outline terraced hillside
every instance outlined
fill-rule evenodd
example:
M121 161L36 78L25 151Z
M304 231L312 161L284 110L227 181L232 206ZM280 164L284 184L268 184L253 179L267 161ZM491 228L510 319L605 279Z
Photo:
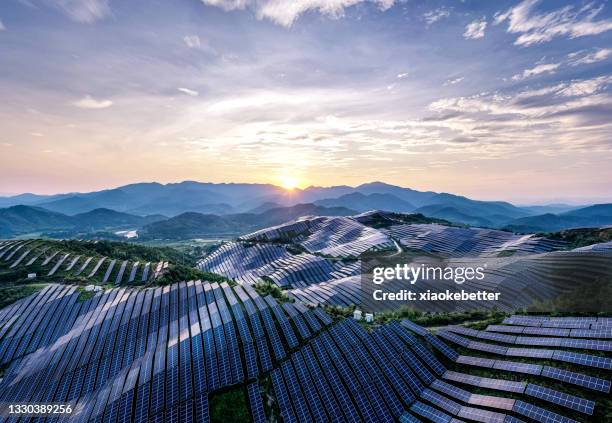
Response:
M28 278L27 274L35 274L36 279L60 281L60 280L75 281L85 280L90 283L103 284L139 284L152 282L161 277L170 263L162 258L158 261L121 259L117 256L108 256L104 254L106 248L97 248L96 241L52 241L35 239L33 240L18 240L0 241L0 278L5 281L14 282Z
M114 288L81 302L73 286L53 285L0 311L0 362L5 366L0 388L0 402L70 402L74 412L60 421L148 422L165 421L276 421L297 422L318 421L413 422L527 422L563 423L603 421L610 416L610 397L612 318L547 318L515 315L482 331L461 327L449 327L434 334L408 320L380 325L361 325L352 320L334 320L319 308L306 308L298 302L279 304L271 296L261 297L250 285L236 286L196 281L155 288Z
M220 274L242 283L252 284L263 280L285 289L290 297L310 305L350 306L363 303L360 293L362 265L360 259L364 253L383 252L420 256L434 256L449 267L485 266L485 280L463 285L467 293L482 290L501 292L501 302L486 304L474 301L457 304L440 302L434 306L440 311L463 310L486 307L496 307L508 312L537 303L543 303L585 285L592 285L612 276L612 261L607 244L597 245L570 250L567 242L534 234L516 234L505 231L477 228L451 226L443 222L431 223L422 216L373 211L349 217L307 217L245 235L234 242L225 243L197 263L200 269ZM453 281L422 281L417 284L422 293L428 289L456 289ZM417 309L431 309L432 303L413 302ZM572 275L581 274L579 282Z

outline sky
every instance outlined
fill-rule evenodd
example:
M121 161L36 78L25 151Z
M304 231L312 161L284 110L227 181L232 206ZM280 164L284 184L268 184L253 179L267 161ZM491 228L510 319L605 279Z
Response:
M480 199L507 200L522 203L612 201L612 4L605 1L564 1L264 0L2 0L0 16L0 193L89 191L142 181L262 182L297 186L355 184L378 180L415 189L457 193Z

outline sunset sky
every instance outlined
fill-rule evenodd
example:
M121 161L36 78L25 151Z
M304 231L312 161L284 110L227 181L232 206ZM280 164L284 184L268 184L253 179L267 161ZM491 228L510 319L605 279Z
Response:
M422 190L445 191L481 199L495 199L526 203L553 201L612 201L612 4L600 0L580 2L544 1L280 0L3 0L0 11L0 193L89 191L133 182L156 181L266 182L298 186L356 184L377 180Z

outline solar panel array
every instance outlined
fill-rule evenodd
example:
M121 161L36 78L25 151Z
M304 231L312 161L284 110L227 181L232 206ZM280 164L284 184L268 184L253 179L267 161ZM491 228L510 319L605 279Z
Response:
M408 224L404 225L394 225L384 231L408 248L435 253L439 253L453 257L479 256L484 257L496 257L503 253L511 253L519 255L544 253L561 249L566 245L562 242L549 239L530 234L525 236L492 229L452 227L435 224Z
M54 246L50 247L46 241L36 240L14 240L12 241L3 241L0 245L0 265L5 264L10 269L26 269L41 266L44 272L41 276L71 277L84 276L102 284L113 283L117 285L152 282L161 277L168 266L168 262L161 262L145 265L136 262L132 264L131 274L127 275L126 270L130 262L126 260L121 261L110 258L98 256L87 256L73 253L69 251L56 250ZM148 269L154 267L153 272Z
M0 310L0 363L8 367L0 384L0 402L70 402L75 406L72 418L84 420L123 421L120 416L134 416L134 421L207 421L209 392L247 383L250 408L256 421L263 421L263 402L257 383L258 379L275 367L300 345L298 341L306 342L333 322L322 310L313 311L301 305L280 305L270 297L262 297L249 286L231 288L227 283L180 282L166 287L140 289L118 288L96 293L93 298L80 301L76 287L50 284L41 291Z
M328 281L359 273L359 263L339 260L331 260L308 253L291 254L286 245L268 244L256 244L241 242L229 242L222 245L198 263L198 267L203 270L223 275L242 283L254 284L264 278L273 282L279 287L307 287L314 284Z
M394 244L390 237L380 230L365 225L356 218L348 217L330 217L320 216L318 217L306 217L277 226L261 230L241 237L240 239L248 241L281 242L291 241L303 247L309 252L335 257L357 257L362 253L369 250L394 249Z

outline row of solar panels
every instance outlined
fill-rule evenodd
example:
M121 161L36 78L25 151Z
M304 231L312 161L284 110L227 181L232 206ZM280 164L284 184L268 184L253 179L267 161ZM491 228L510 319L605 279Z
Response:
M502 253L535 254L558 250L564 247L565 243L532 235L520 235L492 229L452 227L434 224L408 224L404 225L394 225L384 231L394 238L398 239L402 245L408 248L424 251L444 254L453 257L478 256L495 257Z
M294 254L289 253L286 246L273 244L252 244L241 242L230 242L222 245L198 263L198 267L202 270L217 273L244 283L253 284L258 282L264 277L281 287L307 287L313 284L358 274L360 270L360 263L352 261L331 260L308 253Z
M313 306L324 305L332 305L346 307L361 303L361 280L360 276L351 276L333 280L301 288L295 288L287 291L288 295L296 300Z
M550 317L542 316L520 315L514 315L504 319L503 324L510 325L535 327L550 328L573 329L608 330L612 329L612 317Z
M436 422L458 422L464 419L482 422L521 422L515 415L531 418L537 415L539 421L547 423L570 423L574 420L525 401L490 395L476 394L448 382L450 372L424 345L395 322L379 327L370 333L352 320L346 320L316 337L307 345L293 354L271 373L275 397L283 422L323 421L418 422L422 418ZM593 402L532 384L526 384L520 395L550 402L589 415L593 413Z
M578 386L602 392L609 393L610 389L610 381L561 369L557 369L552 367L526 363L515 363L481 357L461 356L441 341L431 342L436 337L412 322L405 320L401 325L422 336L436 349L449 358L449 351L456 353L456 359L452 360L463 366L474 366L497 370L524 373L534 376L542 376L564 382L572 383ZM582 413L589 415L593 414L595 403L591 400L572 395L532 383L501 379L495 379L447 370L441 377L446 380L486 389L525 395ZM539 421L552 422L571 421L565 417L551 415L549 411L518 400L504 399L497 397L493 399L484 399L476 395L475 400L483 405L514 411ZM466 401L469 393L463 392L453 394L457 388L440 384L450 396ZM450 408L450 404L444 406Z
M469 339L447 331L442 330L437 333L441 337L469 349L511 357L536 358L565 362L603 369L612 370L612 358L582 353L572 352L562 350L544 349L520 348L512 348L490 343L486 343L475 341Z
M604 351L612 351L612 341L591 339L585 339L533 336L521 336L506 334L496 333L488 331L480 331L460 326L448 326L446 330L472 337L493 341L511 344L537 346L545 346L566 348L595 350Z
M51 285L42 291L0 311L0 348L8 368L0 385L0 402L70 402L74 404L76 420L123 421L119 416L128 414L135 421L167 421L179 415L202 421L208 410L207 394L225 387L255 380L302 343L333 322L321 309L311 310L299 304L278 304L271 296L261 297L249 286L236 286L202 283L198 281L151 289L115 289L97 294L89 300L77 302L74 287Z
M390 237L381 231L370 227L363 224L353 217L324 217L320 216L301 218L300 220L265 229L240 237L241 240L271 242L292 242L300 245L309 252L335 257L357 257L364 252L373 249L377 250L395 247Z
M105 257L96 257L77 255L63 252L59 250L52 250L44 244L39 245L36 240L14 242L7 245L0 252L0 258L7 262L14 259L8 268L13 269L19 266L29 267L37 263L44 267L49 266L49 270L46 276L53 276L59 272L64 272L76 277L80 276L91 278L101 275L101 283L114 282L115 284L145 282L159 278L168 266L169 262L145 263L135 262L131 263L127 260L121 261Z

